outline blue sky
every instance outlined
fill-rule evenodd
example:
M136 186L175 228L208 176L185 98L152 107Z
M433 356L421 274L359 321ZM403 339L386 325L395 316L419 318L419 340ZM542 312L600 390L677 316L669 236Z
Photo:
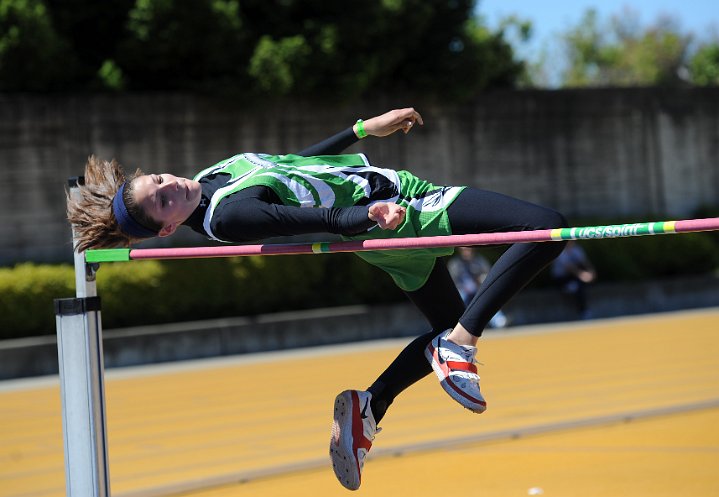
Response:
M701 36L713 30L716 35L719 30L719 2L715 0L610 0L596 1L574 0L547 0L543 1L521 0L478 0L478 10L489 22L490 26L496 26L501 18L514 14L532 21L535 29L535 38L540 40L545 39L555 33L566 30L568 26L576 25L587 8L595 8L603 19L613 14L621 13L624 7L628 7L639 14L642 24L652 23L660 14L668 14L679 19L682 30L692 31Z
M554 55L549 58L556 57L558 34L566 31L571 27L577 25L587 9L592 8L598 11L600 23L628 8L638 14L641 26L651 25L660 15L668 15L676 19L680 30L685 33L693 32L697 41L719 40L719 0L605 0L601 1L571 0L478 0L477 13L485 18L490 28L496 28L502 19L513 14L523 19L532 21L533 31L529 46L515 47L519 56L524 59L536 59L539 52L543 49Z

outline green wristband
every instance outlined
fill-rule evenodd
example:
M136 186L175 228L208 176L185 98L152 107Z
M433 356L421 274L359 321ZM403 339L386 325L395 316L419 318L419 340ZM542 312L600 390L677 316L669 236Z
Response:
M364 124L362 119L358 119L356 122L357 128L357 136L361 139L365 138L367 135L366 131L364 129Z

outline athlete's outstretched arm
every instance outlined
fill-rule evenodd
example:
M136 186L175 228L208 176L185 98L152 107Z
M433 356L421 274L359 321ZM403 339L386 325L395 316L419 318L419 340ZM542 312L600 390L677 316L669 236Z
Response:
M408 108L398 109L392 110L381 115L374 117L363 122L363 127L366 134L370 136L383 137L387 136L401 129L407 135L416 122L423 126L423 120L420 114L414 108L410 107ZM356 124L352 127L356 135L358 132L358 125Z
M401 109L396 109L364 121L363 126L365 132L368 136L385 137L401 129L406 134L411 130L415 123L423 124L422 116L412 107ZM336 155L341 153L347 148L359 140L359 129L357 123L352 128L348 128L328 138L297 153L299 155L307 157L321 155Z
M359 140L352 127L350 127L316 144L297 152L297 155L308 157L324 155L337 155L342 153L347 148Z

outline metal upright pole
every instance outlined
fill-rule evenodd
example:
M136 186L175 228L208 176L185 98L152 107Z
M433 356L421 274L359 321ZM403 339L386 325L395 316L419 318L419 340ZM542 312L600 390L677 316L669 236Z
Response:
M55 299L55 306L62 405L67 497L110 497L110 486L107 443L101 316L100 300L96 292L95 277L96 265L88 265L84 259L84 253L75 252L76 298ZM69 179L70 195L79 195L79 186L83 181L83 177ZM73 244L76 234L73 230Z

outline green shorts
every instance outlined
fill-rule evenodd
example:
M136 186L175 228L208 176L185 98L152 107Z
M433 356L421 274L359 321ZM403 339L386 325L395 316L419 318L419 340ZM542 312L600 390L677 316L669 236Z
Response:
M401 185L401 194L396 203L407 208L404 223L397 230L386 230L376 227L361 235L345 238L351 240L409 238L452 235L446 208L454 201L464 188L437 186L416 177L406 171L398 171ZM355 252L358 257L386 271L403 291L413 291L422 287L428 279L437 258L450 255L454 252L454 247L444 247L440 248Z

